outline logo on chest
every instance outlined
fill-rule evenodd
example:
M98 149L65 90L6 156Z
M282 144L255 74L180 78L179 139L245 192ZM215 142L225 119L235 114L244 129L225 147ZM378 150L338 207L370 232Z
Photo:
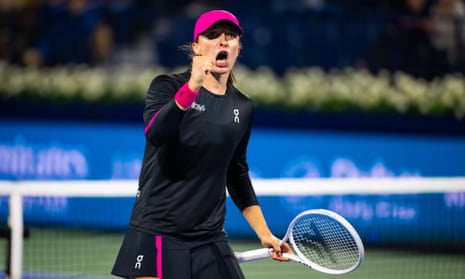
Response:
M240 115L239 109L235 108L234 110L233 108L233 113L234 117L233 119L234 123L240 123L239 113Z

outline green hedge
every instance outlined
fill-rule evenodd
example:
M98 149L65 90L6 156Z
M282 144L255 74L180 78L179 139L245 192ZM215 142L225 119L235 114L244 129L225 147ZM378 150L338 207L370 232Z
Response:
M380 113L412 113L424 115L451 115L458 119L465 118L465 76L456 74L452 74L430 81L414 78L404 73L398 72L394 73L384 72L374 75L366 71L349 68L327 72L317 68L288 69L284 76L278 77L267 67L251 70L241 65L237 65L234 71L237 81L237 87L252 98L258 106L294 110L306 110L320 112L332 112L357 111ZM76 100L90 102L106 102L143 101L147 89L153 77L161 73L181 71L185 69L166 69L159 67L141 69L127 68L120 68L113 70L80 66L73 66L49 68L35 71L0 63L0 92L3 98L16 98L48 100Z

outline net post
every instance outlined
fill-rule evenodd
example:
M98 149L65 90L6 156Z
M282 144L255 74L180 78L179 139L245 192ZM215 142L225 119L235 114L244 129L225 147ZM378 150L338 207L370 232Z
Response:
M21 279L22 275L22 267L23 245L23 212L22 195L20 191L14 190L11 193L9 200L9 224L11 231L11 250L9 271L8 278L11 279Z

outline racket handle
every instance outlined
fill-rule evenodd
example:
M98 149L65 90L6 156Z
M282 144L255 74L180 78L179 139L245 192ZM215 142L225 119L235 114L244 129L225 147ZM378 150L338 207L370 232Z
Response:
M268 248L260 248L262 249L248 250L250 251L240 252L235 252L235 255L239 263L247 262L251 261L258 260L270 257L272 249Z

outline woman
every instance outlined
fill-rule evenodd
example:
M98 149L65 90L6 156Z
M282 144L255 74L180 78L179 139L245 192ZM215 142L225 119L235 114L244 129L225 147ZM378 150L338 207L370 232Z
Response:
M212 10L201 15L196 21L192 46L192 68L184 73L158 76L152 82L147 94L144 114L146 143L137 196L126 235L112 271L114 275L129 278L233 278L245 278L230 246L224 227L226 208L226 188L234 202L254 231L264 247L273 248L272 259L286 261L281 252L291 252L287 244L280 246L280 240L271 233L260 208L250 180L246 158L246 151L251 129L253 106L251 101L233 86L232 70L241 49L240 40L243 31L236 17L228 11Z

